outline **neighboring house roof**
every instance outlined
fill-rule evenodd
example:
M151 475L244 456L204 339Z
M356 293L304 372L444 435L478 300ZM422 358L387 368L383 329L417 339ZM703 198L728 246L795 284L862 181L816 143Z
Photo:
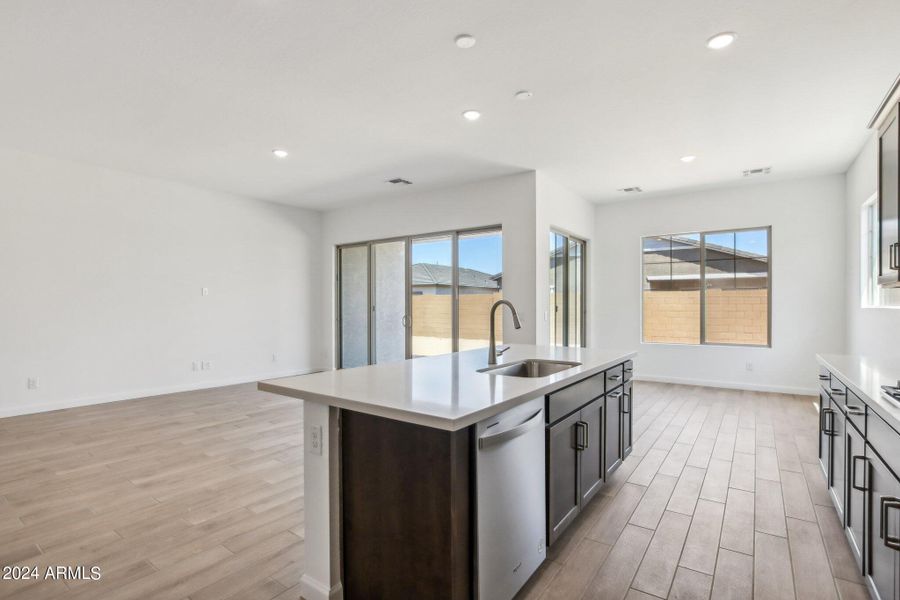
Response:
M445 265L418 263L412 265L412 286L433 285L452 286L452 267ZM491 274L468 268L459 268L459 287L473 287L499 289L499 281L503 273Z

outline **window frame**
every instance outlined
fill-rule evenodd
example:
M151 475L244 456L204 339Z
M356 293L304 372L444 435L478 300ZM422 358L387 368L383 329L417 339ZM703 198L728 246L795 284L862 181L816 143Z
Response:
M377 363L373 362L375 353L374 324L372 318L374 280L372 276L374 271L375 258L373 250L374 246L381 243L403 241L405 245L405 330L406 360L412 359L413 318L412 313L412 249L414 241L447 236L451 237L451 249L453 266L451 292L451 353L459 353L459 276L458 249L459 237L471 234L496 232L503 236L502 224L489 225L381 238L335 245L334 250L335 295L334 300L334 354L333 359L337 369L342 369L342 313L341 290L341 250L360 246L367 248L367 349L367 367Z
M638 293L640 298L639 304L641 309L640 344L653 345L663 345L683 347L715 346L732 347L763 348L772 348L772 305L773 289L772 266L772 225L735 228L726 228L698 231L699 230L668 233L642 235L639 240L640 272ZM765 230L767 235L767 344L710 342L706 341L706 236L725 233L735 233ZM700 272L699 276L700 294L699 322L700 330L699 342L695 344L689 343L659 342L644 341L644 240L648 238L684 236L686 235L698 235L700 239Z
M550 228L548 232L548 241L550 236L558 235L565 238L563 264L563 304L562 308L563 314L562 332L563 336L563 344L556 347L587 347L587 303L588 299L587 270L588 241L579 237L555 228ZM569 260L569 241L574 241L582 246L582 257L579 276L582 283L580 296L581 302L579 335L581 341L580 345L570 344L569 335L569 283L570 279ZM553 316L550 311L555 306L548 306L547 332L550 345L557 346L551 334L554 321ZM552 248L548 242L548 256L552 253Z

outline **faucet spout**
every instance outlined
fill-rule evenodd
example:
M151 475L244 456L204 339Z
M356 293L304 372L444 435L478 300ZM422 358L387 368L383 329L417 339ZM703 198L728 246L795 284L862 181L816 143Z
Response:
M493 365L497 364L497 354L495 328L496 309L502 305L506 305L510 309L515 329L520 329L521 325L515 308L512 303L507 300L497 300L490 309L490 332L489 349L488 364Z

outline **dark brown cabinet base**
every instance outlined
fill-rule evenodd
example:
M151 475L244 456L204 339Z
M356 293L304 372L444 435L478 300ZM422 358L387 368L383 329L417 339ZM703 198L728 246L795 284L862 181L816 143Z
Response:
M349 600L364 598L434 598L463 599L473 597L473 511L471 501L471 429L449 432L345 410L341 412L342 549L344 597Z

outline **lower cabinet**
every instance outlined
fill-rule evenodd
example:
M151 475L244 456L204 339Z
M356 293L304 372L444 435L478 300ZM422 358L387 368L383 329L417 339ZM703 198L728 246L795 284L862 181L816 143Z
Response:
M900 482L876 453L870 451L869 462L868 503L869 525L866 532L868 539L868 557L866 569L866 576L871 590L882 600L895 600L900 598L900 543Z
M624 394L621 406L620 418L621 424L621 437L622 457L623 461L632 451L633 445L633 390L632 384L629 380L624 387Z
M622 363L604 373L600 373L547 396L547 409L548 423L546 435L547 475L547 544L553 544L584 507L601 489L608 476L619 467L632 448L632 387L629 361L628 372ZM628 381L620 382L627 375Z
M547 444L548 544L552 544L578 514L581 503L581 494L579 486L580 474L579 448L576 438L581 435L581 427L577 425L581 418L580 411L550 426L547 433Z
M868 472L868 460L865 455L865 443L863 434L848 418L846 428L845 447L849 473L845 509L845 532L858 567L862 573L864 556L865 508L867 485L870 478Z
M877 600L900 600L900 475L900 432L895 424L890 424L833 373L821 373L819 379L823 382L819 400L819 459L826 477L829 494L836 509L856 563L865 578L872 596Z
M604 443L605 399L601 397L591 402L580 411L580 420L576 425L576 447L579 451L580 465L580 490L581 504L585 505L598 492L604 481L605 475L603 447Z
M626 400L623 387L619 387L606 395L605 410L606 419L605 434L605 468L606 474L611 474L621 463L623 458L622 437L622 410Z
M840 521L844 521L846 485L846 437L847 421L846 416L839 404L834 403L831 433L829 439L832 446L830 453L831 462L828 482L830 495L837 511Z

